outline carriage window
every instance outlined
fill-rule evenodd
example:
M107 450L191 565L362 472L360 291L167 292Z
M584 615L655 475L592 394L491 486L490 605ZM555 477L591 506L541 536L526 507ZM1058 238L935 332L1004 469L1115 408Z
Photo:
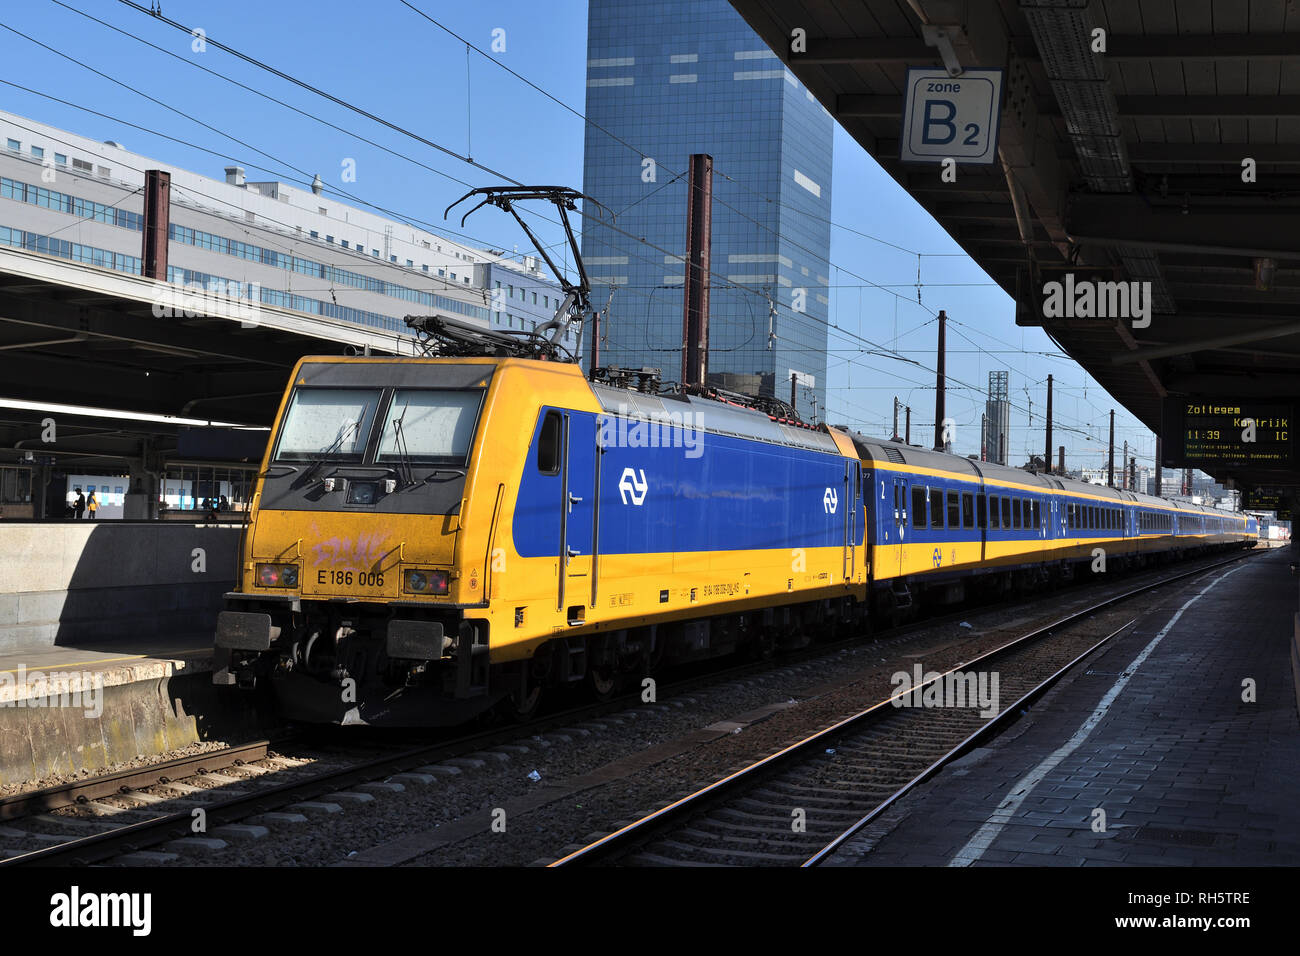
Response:
M988 524L990 528L996 529L1000 527L1000 512L999 497L991 494L988 498Z
M943 492L939 489L929 489L931 526L935 528L940 528L944 527L943 520L944 509L943 498Z
M1012 499L1010 502L1012 509L1013 527L1017 529L1021 527L1021 499Z
M1034 500L1032 504L1032 509L1033 523L1034 527L1041 527L1041 506L1039 500Z
M974 497L972 493L962 493L962 524L964 528L973 528L975 524L974 503Z
M1031 502L1027 499L1022 499L1023 525L1026 529L1032 527L1032 515Z
M927 517L926 510L927 502L926 487L912 487L912 526L916 528L927 528Z
M987 528L987 505L985 493L979 493L976 497L976 511L978 523L980 528Z
M1012 502L1009 497L1002 497L1001 502L1001 521L1003 529L1008 529L1012 527L1011 520L1011 506Z
M958 493L950 490L947 494L947 519L949 528L957 528L961 527Z
M542 426L538 443L537 464L538 470L543 474L555 475L559 473L560 461L560 449L561 417L559 412L553 411L547 413Z

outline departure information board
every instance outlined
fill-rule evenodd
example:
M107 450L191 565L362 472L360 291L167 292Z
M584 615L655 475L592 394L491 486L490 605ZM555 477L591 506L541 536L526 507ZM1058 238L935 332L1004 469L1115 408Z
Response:
M1252 489L1243 489L1241 493L1241 510L1268 511L1276 512L1281 508L1284 499L1282 495L1277 489L1267 488L1256 488Z
M1164 464L1169 467L1205 467L1236 465L1269 468L1289 468L1295 465L1293 426L1294 401L1260 400L1221 400L1198 398L1171 398L1166 400L1163 425Z

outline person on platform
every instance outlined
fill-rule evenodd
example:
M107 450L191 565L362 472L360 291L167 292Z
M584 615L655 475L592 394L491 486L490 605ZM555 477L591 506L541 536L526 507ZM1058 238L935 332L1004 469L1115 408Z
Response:
M95 520L97 512L100 506L94 491L91 491L86 502L89 520Z
M78 520L82 519L86 504L86 500L82 492L78 489L75 501L73 506L74 514L74 518Z

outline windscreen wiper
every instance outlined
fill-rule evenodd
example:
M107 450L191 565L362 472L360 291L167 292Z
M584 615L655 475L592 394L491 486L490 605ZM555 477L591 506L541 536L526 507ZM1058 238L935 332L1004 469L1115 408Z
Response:
M394 430L394 448L397 453L400 467L399 475L404 487L414 484L413 472L409 456L409 450L404 436L403 423L405 415L409 409L409 404L403 407L401 416L393 420Z
M300 480L309 480L324 462L341 447L350 432L358 430L361 424L359 420L350 422L343 426L335 440L327 447L318 452L304 471Z

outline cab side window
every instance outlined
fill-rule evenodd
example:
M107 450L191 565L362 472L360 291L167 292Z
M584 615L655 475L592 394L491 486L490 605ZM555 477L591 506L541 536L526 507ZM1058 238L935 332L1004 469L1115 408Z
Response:
M560 469L560 456L562 421L560 413L556 411L549 411L544 418L538 441L537 458L537 468L540 473L550 475L558 474Z

